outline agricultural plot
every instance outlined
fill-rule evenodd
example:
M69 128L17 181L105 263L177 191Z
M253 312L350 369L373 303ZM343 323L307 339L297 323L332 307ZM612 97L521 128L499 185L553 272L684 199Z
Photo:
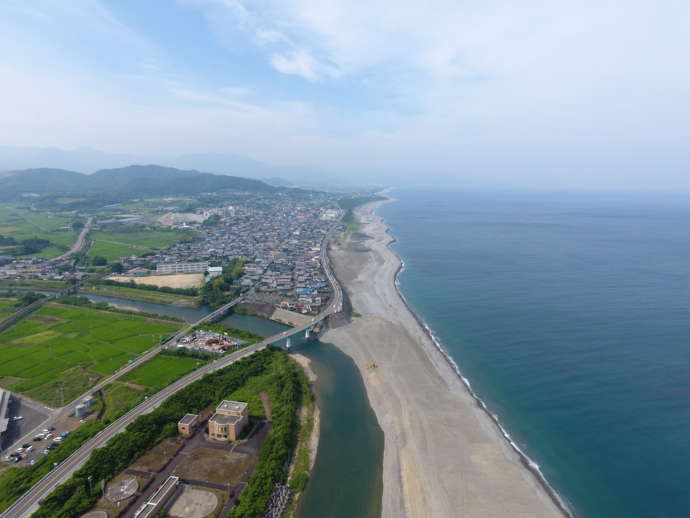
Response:
M204 362L198 359L179 357L160 355L161 354L143 364L121 378L121 381L147 387L155 390L159 390L167 386L184 375L200 367Z
M165 248L191 237L191 233L180 231L148 230L140 230L142 231L122 232L97 231L89 235L94 242L88 254L89 257L101 256L106 258L109 262L133 255L141 255L156 249Z
M180 327L177 323L93 309L49 303L0 335L0 385L17 392L21 392L52 405L66 404L94 384L99 378L112 374L131 359L158 343L166 336Z
M53 257L58 255L66 250L76 241L77 233L71 227L71 221L69 217L56 216L34 212L2 204L0 208L0 235L20 241L32 238L46 239L54 245L28 256Z
M0 320L1 320L12 314L16 311L15 305L18 299L12 298L0 298Z

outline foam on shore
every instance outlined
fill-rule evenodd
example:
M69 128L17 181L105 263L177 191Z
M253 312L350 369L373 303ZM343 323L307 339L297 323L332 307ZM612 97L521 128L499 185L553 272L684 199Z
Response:
M389 250L397 257L399 264L394 275L394 283L396 291L405 306L443 357L465 386L470 395L495 425L509 445L515 452L526 469L530 472L556 505L567 518L576 518L564 499L548 481L541 470L539 465L528 456L515 442L507 430L502 424L497 414L491 412L487 405L473 389L470 382L462 373L459 366L427 323L414 311L401 291L399 277L405 269L405 262L390 246L396 242L396 238L391 234L390 229L385 223L384 218L375 213L376 209L381 205L395 200L389 197L386 201L372 202L371 214L379 218L386 228L386 233L391 239L388 245Z

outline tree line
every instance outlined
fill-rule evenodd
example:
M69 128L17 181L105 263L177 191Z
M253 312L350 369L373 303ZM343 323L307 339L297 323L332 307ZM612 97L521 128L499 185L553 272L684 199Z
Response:
M228 367L207 375L173 395L152 412L139 417L127 427L125 431L112 438L105 446L94 451L87 462L66 482L58 487L42 501L40 507L32 516L36 518L71 518L80 516L94 505L100 495L100 480L109 480L162 440L177 433L177 422L185 413L198 413L209 406L214 405L242 386L252 377L270 372L275 374L278 398L273 407L273 432L264 441L260 450L256 467L237 506L231 513L232 518L260 518L275 484L285 481L286 467L295 445L298 429L297 411L303 398L299 367L292 362L283 351L266 349L247 357Z

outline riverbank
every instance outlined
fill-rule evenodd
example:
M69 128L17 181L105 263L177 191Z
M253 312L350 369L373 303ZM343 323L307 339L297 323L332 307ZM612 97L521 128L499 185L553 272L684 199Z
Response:
M356 211L361 231L348 234L332 245L331 256L336 274L347 290L354 310L363 316L352 319L351 323L328 331L322 339L336 345L353 358L363 377L370 402L385 436L383 468L382 517L445 518L457 516L482 518L503 517L563 517L566 513L555 495L508 440L503 431L484 409L437 346L429 332L410 310L396 289L395 278L402 265L400 259L388 248L392 240L385 223L372 213L383 201L360 206Z
M312 400L301 408L300 415L300 421L301 429L298 443L289 469L291 482L295 480L296 470L301 470L307 481L313 472L317 453L320 434L320 412L318 404L314 397L314 390L313 385L318 379L316 374L311 365L311 360L302 354L297 353L289 355L302 367L309 384L309 390L312 394ZM298 508L304 491L304 484L300 482L301 489L296 494L290 508L289 517L295 516L295 512Z

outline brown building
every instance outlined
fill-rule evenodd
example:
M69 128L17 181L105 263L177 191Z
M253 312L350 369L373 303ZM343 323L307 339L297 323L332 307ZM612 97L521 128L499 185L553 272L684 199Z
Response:
M186 414L178 423L178 431L181 436L186 437L191 437L194 433L198 424L198 415L194 414Z
M237 439L248 422L248 404L244 402L239 402L224 400L218 406L215 412L208 422L209 437L216 440L233 441Z

